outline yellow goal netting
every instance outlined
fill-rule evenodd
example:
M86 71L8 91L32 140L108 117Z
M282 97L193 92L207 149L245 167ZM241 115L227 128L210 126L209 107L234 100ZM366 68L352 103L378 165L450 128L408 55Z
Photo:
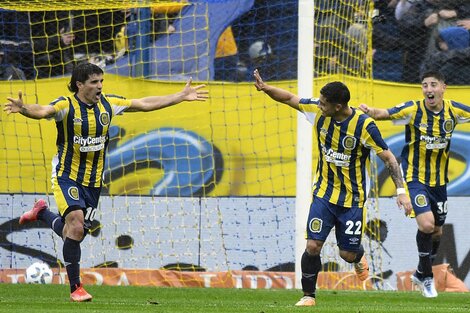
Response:
M93 232L86 238L82 252L82 267L93 269L116 267L127 271L124 276L136 279L127 283L154 284L163 279L168 285L213 284L223 286L228 282L237 287L293 287L295 221L296 112L269 100L252 86L252 70L257 67L266 79L280 87L297 92L297 51L303 44L297 42L297 0L258 2L246 0L188 1L1 1L0 15L2 24L1 55L5 61L0 80L0 98L15 97L21 89L27 103L48 104L57 97L68 93L66 88L72 68L80 62L93 62L105 70L104 92L134 98L178 92L190 76L197 83L206 83L211 99L204 103L185 103L158 112L127 114L116 118L109 135L109 143L101 202ZM1 268L21 269L38 259L55 266L61 263L61 240L40 224L25 228L17 226L17 219L38 197L46 197L54 211L50 180L51 160L56 151L55 143L56 131L52 121L30 119L1 113L0 124L0 231L4 239L0 246L10 257L0 257ZM315 89L330 80L344 80L352 90L352 105L371 100L371 54L370 13L373 8L368 1L315 1L314 73ZM352 269L339 261L334 243L329 243L324 252L325 270L346 272ZM376 236L364 238L374 273L381 273L381 249ZM196 273L233 273L220 276L154 276L150 271L162 269ZM126 280L120 272L112 271L112 283L124 284ZM378 214L375 202L370 203L368 220L376 219ZM347 287L358 288L354 281Z

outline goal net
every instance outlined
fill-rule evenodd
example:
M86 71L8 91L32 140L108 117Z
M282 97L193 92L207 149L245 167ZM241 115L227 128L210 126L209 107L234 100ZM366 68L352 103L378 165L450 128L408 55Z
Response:
M104 92L132 98L180 92L189 76L197 83L206 83L211 97L206 103L184 103L158 112L125 114L114 119L109 135L109 144L100 205L92 231L83 244L81 265L95 280L97 273L117 284L126 283L180 285L292 288L295 257L295 230L296 112L270 100L252 86L252 70L257 67L266 80L295 93L297 89L297 1L250 1L246 0L194 1L3 1L1 13L2 35L2 55L9 65L1 82L0 97L18 97L18 90L22 90L25 103L47 104L59 96L69 94L66 88L71 70L79 62L93 62L105 70ZM3 269L21 270L39 259L56 268L62 265L61 240L41 223L18 226L18 217L31 207L35 199L45 197L54 212L56 205L51 193L51 159L56 152L54 123L47 120L39 121L2 113L0 123L0 262ZM370 3L315 1L314 91L327 81L342 79L351 88L353 105L370 100L371 79L369 18L371 9ZM335 245L332 241L325 246L323 257L326 271L351 272L351 267L339 261ZM377 237L365 236L365 243L375 273L380 273L380 245ZM377 218L376 204L371 201L367 220ZM358 283L351 281L347 287L356 288ZM126 270L126 280L118 269ZM108 276L97 270L105 268Z

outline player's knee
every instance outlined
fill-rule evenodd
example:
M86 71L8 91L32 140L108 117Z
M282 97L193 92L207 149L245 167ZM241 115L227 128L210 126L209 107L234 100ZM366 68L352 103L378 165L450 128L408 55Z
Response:
M356 253L354 252L342 250L340 250L339 254L342 259L349 263L353 263L356 257Z
M322 245L322 243L318 241L314 240L308 240L307 243L306 248L306 252L310 255L312 256L319 255L321 251Z
M429 234L433 234L435 231L435 227L434 223L428 222L424 222L426 223L422 223L419 227L419 230L424 233Z
M84 235L84 229L82 224L82 226L78 225L74 225L70 227L69 226L67 237L69 237L75 240L80 241L83 239Z
M68 237L77 241L81 241L84 237L85 234L84 229L84 223L79 220L72 220L74 221L69 221L69 223L66 222L66 226L64 228L64 233L65 237Z
M82 240L84 235L84 216L83 212L80 207L71 207L65 218L65 224L64 231L66 236L78 241Z

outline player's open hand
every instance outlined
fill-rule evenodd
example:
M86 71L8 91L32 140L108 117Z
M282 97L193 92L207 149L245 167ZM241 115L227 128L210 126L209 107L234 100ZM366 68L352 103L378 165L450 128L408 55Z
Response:
M5 108L4 106L3 112L4 110L7 114L8 115L12 113L16 113L20 112L23 106L22 91L19 91L18 94L18 98L16 99L9 97L7 97L8 103L5 103Z
M255 79L255 83L254 84L257 90L260 91L264 91L267 86L267 85L262 79L260 74L259 73L258 69L255 69L253 73L253 75Z
M410 198L408 195L409 194L402 193L404 194L399 194L397 197L397 203L399 207L404 209L406 217L407 216L409 216L412 212L412 206Z
M185 86L183 90L184 98L187 101L206 101L208 98L208 93L210 93L206 90L199 90L207 86L203 84L193 87L191 85L192 81L192 77L187 80L187 81Z

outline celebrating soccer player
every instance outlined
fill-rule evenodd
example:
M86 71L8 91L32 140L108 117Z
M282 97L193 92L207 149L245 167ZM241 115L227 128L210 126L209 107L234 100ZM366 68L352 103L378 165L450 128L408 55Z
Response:
M76 302L91 301L92 297L83 287L80 280L81 243L89 230L97 209L102 185L102 176L108 138L108 131L113 118L124 111L135 112L141 111L146 112L160 109L186 101L205 101L208 97L207 90L201 90L205 85L192 87L190 78L181 92L163 96L151 96L138 99L128 99L103 93L103 70L94 64L84 63L77 66L73 71L68 88L72 94L60 97L53 101L49 105L25 104L20 90L18 99L10 98L4 109L7 114L18 113L30 118L37 119L47 118L55 120L58 132L57 141L57 154L53 159L52 188L60 215L49 211L46 201L39 199L32 209L21 216L19 222L21 224L37 220L42 220L53 229L56 234L63 238L63 256L71 290L71 300Z
M406 214L410 214L412 210L411 202L405 191L403 179L397 160L388 148L373 120L362 112L349 106L350 92L346 85L340 82L332 82L325 85L320 91L320 99L305 99L279 88L269 85L263 81L258 71L254 70L255 84L258 91L262 91L275 100L283 103L303 113L316 129L320 154L313 191L313 200L311 204L306 228L307 238L306 249L301 259L303 297L295 304L299 306L312 306L316 304L315 295L317 278L321 267L320 252L333 226L335 229L340 258L353 265L358 278L363 281L368 278L368 265L361 242L364 227L363 210L368 191L369 163L370 151L374 150L387 167L397 190L397 205L404 208Z
M412 202L418 228L416 239L419 257L419 261L416 272L411 277L412 282L421 289L423 296L430 298L437 297L437 292L434 284L432 268L432 262L437 253L442 233L442 226L445 222L447 211L447 193L449 152L451 137L456 124L470 121L470 107L452 100L447 100L443 98L446 87L445 79L440 72L427 72L422 75L421 82L424 99L407 101L392 108L386 109L371 108L362 103L359 108L368 115L377 120L392 120L397 124L405 125L405 145L402 151L402 168Z

